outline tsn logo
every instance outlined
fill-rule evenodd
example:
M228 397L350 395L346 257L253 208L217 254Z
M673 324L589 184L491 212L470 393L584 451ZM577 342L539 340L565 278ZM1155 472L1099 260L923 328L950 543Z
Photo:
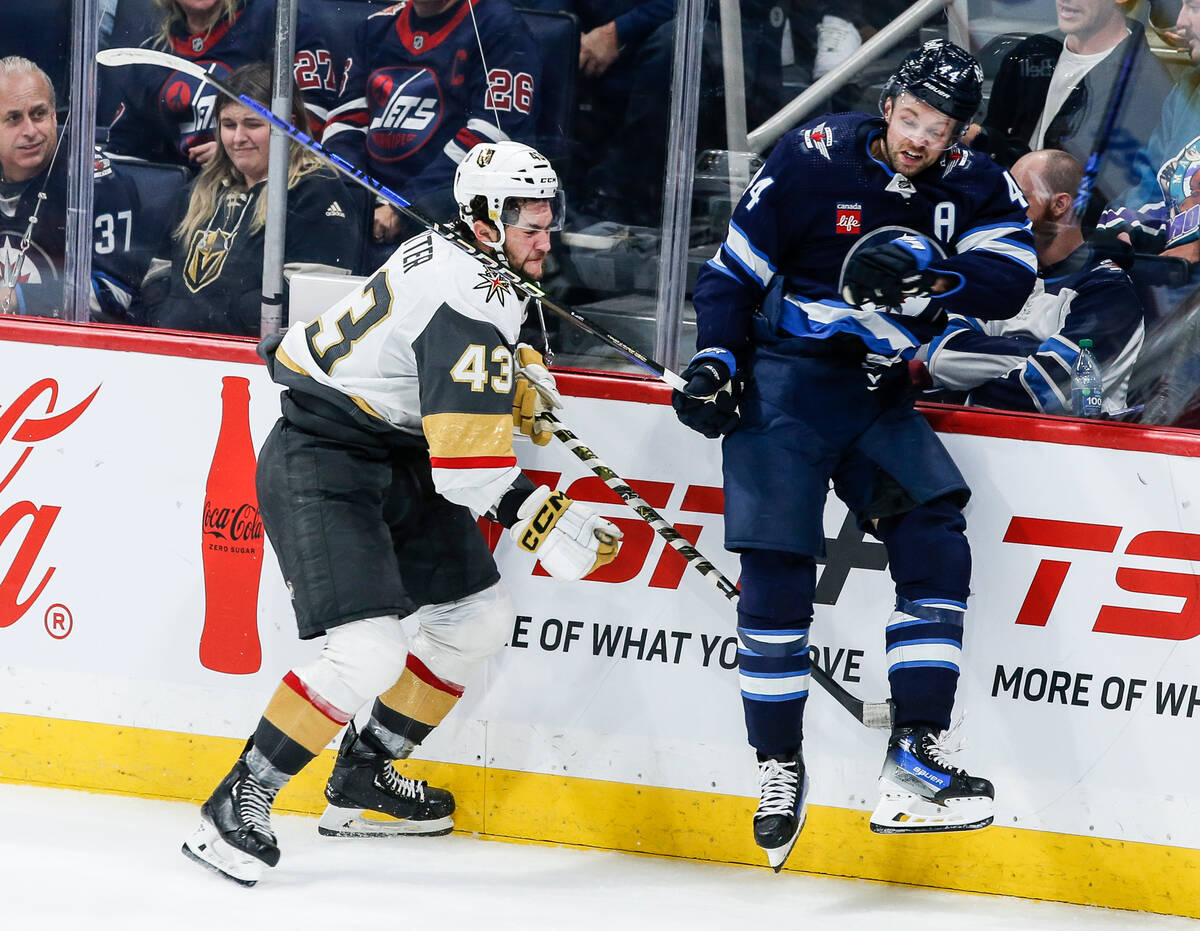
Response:
M616 516L605 513L623 532L621 548L616 559L588 577L584 582L623 583L636 578L642 571L659 536L649 524L637 517ZM664 546L656 562L648 583L651 588L678 589L688 564L673 547ZM701 485L687 485L678 511L720 516L723 512L723 493L720 488ZM615 493L598 477L590 476L575 480L564 492L571 498L583 502L607 505L622 503ZM627 480L629 485L652 507L657 510L667 507L676 483L646 480ZM562 473L527 468L523 471L536 483L556 487ZM673 525L688 542L697 545L703 527L698 524L671 521ZM501 526L480 517L480 525L493 552L503 533ZM549 576L539 563L532 572L536 576ZM708 549L723 551L717 538Z
M1101 604L1091 627L1094 632L1179 641L1200 637L1200 576L1186 572L1119 566L1114 574L1117 585L1127 592L1184 599L1179 611ZM819 576L814 601L817 605L835 605L853 569L886 572L888 562L884 545L862 535L852 514L847 514L836 537L826 539L827 558L817 562L824 567ZM1124 528L1117 526L1013 516L1001 541L1007 544L1114 554ZM609 513L605 515L622 529L624 537L618 559L583 581L587 582L623 583L637 578L647 564L658 535L642 519ZM1073 562L1048 556L1040 559L1014 621L1023 626L1046 627ZM1200 562L1200 534L1165 531L1136 532L1121 552L1129 556ZM647 585L655 588L678 589L686 569L686 562L672 547L663 546L656 560ZM723 492L717 486L687 485L678 511L718 516L723 513ZM615 494L597 477L586 477L573 482L565 492L578 501L614 505L619 503ZM630 479L629 484L655 509L665 508L675 488L674 483ZM680 521L673 524L682 536L711 558L723 552L721 540L714 534L707 544L700 541L702 525ZM561 473L526 469L535 482L556 486ZM493 550L503 533L502 528L481 518L480 522ZM533 575L547 575L538 565Z
M1192 573L1118 566L1115 575L1116 584L1126 592L1182 598L1184 602L1180 611L1168 611L1104 604L1100 606L1092 627L1097 632L1179 641L1200 637L1200 577ZM1124 528L1118 526L1013 516L1003 538L1004 543L1098 553L1115 553ZM1047 557L1040 560L1016 618L1016 624L1045 627L1072 565L1070 560ZM1122 551L1124 555L1194 562L1200 559L1200 535L1173 531L1145 531L1134 534Z

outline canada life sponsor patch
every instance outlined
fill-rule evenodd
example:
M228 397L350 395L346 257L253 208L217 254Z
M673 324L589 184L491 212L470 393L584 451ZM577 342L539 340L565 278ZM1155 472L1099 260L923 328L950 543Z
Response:
M859 235L862 231L861 220L862 207L861 203L837 203L836 208L836 215L835 230L837 234Z

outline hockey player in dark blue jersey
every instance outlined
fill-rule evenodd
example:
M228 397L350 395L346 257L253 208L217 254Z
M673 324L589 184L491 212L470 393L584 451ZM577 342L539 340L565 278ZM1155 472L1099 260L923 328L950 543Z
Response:
M810 667L808 640L816 578L815 558L824 554L823 510L830 481L865 530L885 543L897 597L886 627L886 646L895 717L870 828L879 833L978 829L992 823L992 785L948 763L944 732L949 726L958 677L971 559L961 509L970 495L966 483L924 418L914 410L907 360L953 311L1003 319L1019 311L1034 282L1036 262L1023 194L1010 176L987 158L959 147L958 140L981 101L982 71L968 52L937 38L907 56L881 97L882 120L858 112L824 117L785 134L742 197L717 255L700 271L694 294L700 350L683 373L687 389L672 396L680 420L710 437L723 435L726 547L741 554L741 597L738 609L740 680L749 741L759 756L761 797L754 819L754 838L778 872L803 826L808 785L801 748Z
M325 132L323 145L439 218L453 209L452 184L455 171L469 149L478 143L508 138L527 142L533 137L538 115L542 63L532 37L508 0L414 0L375 12L357 27L354 54L347 67L342 91ZM384 242L396 241L401 230L398 212L381 204L375 212L374 238Z
M122 70L122 102L116 114L100 114L101 119L112 118L107 145L109 151L156 161L202 165L216 148L213 114L218 94L215 88L181 72L165 72L158 65L137 65ZM274 60L276 4L270 0L223 0L216 4L201 4L203 12L191 12L192 3L180 4L180 0L160 0L159 5L169 10L163 33L146 42L203 66L219 79L227 77L236 69L250 63ZM327 43L308 14L298 13L293 75L304 96L313 134L318 137L336 97L339 77Z
M947 328L923 352L932 386L959 394L967 405L1056 414L1071 413L1071 379L1081 340L1090 339L1103 373L1103 410L1111 415L1124 410L1131 371L1144 340L1143 308L1129 276L1114 261L1099 257L1085 240L1073 205L1083 177L1082 165L1066 151L1047 149L1026 154L1010 169L1027 197L1039 265L1038 283L1018 315L1005 320L979 320L971 316L951 315Z

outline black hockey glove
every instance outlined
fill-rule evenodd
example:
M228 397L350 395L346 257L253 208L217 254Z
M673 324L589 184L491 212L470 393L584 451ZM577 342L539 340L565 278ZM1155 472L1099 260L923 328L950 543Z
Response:
M732 355L725 350L707 349L697 354L680 376L687 382L684 391L672 391L672 405L680 422L711 440L729 433L738 425L739 419L730 366L735 365Z
M898 308L905 298L929 295L937 274L926 270L935 255L929 241L923 236L909 234L879 246L868 247L854 254L846 269L842 290L843 300L856 307L870 302L881 307Z

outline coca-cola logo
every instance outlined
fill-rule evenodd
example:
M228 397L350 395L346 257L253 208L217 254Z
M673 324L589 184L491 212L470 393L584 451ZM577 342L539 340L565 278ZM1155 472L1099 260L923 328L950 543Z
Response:
M232 542L259 541L263 539L263 526L257 507L246 502L235 508L214 506L210 500L205 500L202 532L207 536L212 536Z
M17 550L0 583L0 628L11 626L22 617L41 594L56 571L54 566L46 567L31 591L29 584L47 539L61 511L61 507L47 504L39 505L27 499L9 503L0 514L0 548L10 545L10 538L17 540ZM1 471L11 452L14 462L0 481L0 495L6 490L25 465L38 444L57 436L74 424L90 405L100 389L99 385L87 397L67 410L55 413L60 388L55 380L47 378L33 383L0 413L0 449L5 457L0 463ZM29 592L26 598L21 598L22 592Z

